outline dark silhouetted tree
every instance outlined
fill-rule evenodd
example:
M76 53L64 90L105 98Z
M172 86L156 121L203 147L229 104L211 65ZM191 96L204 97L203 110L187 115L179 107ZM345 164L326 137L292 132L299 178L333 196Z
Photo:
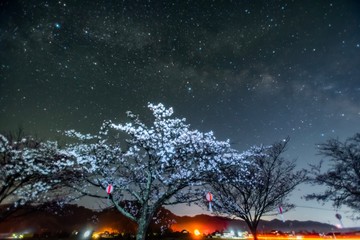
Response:
M325 160L322 160L319 165L312 165L310 173L310 181L314 184L324 186L325 190L319 193L315 193L305 196L309 200L314 199L319 201L326 202L330 201L337 208L343 205L351 208L356 212L360 212L360 133L358 133L342 142L337 139L330 139L323 143L318 145L319 154L325 157Z
M247 159L256 165L249 165L247 170L244 174L244 168L240 165L236 164L232 166L226 165L220 168L220 171L215 179L209 183L211 186L214 197L214 211L218 213L241 218L245 221L254 237L255 240L257 239L257 229L260 219L264 214L274 212L280 207L286 210L288 210L294 206L288 202L287 196L301 183L305 180L305 171L296 171L296 166L295 161L290 161L286 160L281 156L285 150L288 140L276 143L269 147L263 147L261 151L254 151L258 154L250 154Z

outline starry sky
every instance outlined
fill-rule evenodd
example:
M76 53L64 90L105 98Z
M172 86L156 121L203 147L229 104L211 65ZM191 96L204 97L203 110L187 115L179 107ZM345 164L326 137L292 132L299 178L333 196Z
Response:
M16 130L20 126L28 132L43 138L60 139L59 130L74 129L85 132L96 133L103 120L111 119L115 122L126 122L126 111L131 110L145 118L150 115L146 107L148 102L161 103L174 108L176 117L185 117L192 127L204 131L214 131L219 140L230 139L234 149L245 150L254 144L270 144L289 136L291 140L285 157L297 160L299 168L305 168L321 159L316 150L316 144L322 142L331 137L338 137L342 140L360 131L360 2L355 0L254 1L176 0L163 1L67 0L40 0L36 1L18 0L0 1L0 131ZM301 199L304 194L318 189L308 186L302 186L291 196L298 208L286 214L285 219L314 220L336 224L335 211L329 204L323 205ZM344 226L360 225L345 216L350 214L347 209L342 209ZM181 206L174 209L177 214L191 214L198 210Z

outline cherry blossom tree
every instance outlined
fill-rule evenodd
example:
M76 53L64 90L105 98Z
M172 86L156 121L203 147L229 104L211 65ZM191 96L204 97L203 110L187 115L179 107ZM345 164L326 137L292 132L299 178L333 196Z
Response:
M230 148L229 141L217 141L212 132L203 133L197 130L191 130L189 125L185 124L185 119L172 118L173 108L166 109L162 104L154 105L149 103L148 107L151 111L154 118L152 125L147 125L132 113L128 111L128 116L131 121L125 124L115 124L110 121L104 123L98 135L93 136L81 134L72 130L66 133L80 139L80 143L70 145L68 151L77 157L77 162L85 163L88 174L82 180L77 190L90 196L107 197L116 208L121 213L138 224L136 240L145 239L147 229L151 221L157 216L153 215L162 205L192 202L203 197L204 191L202 185L211 172L216 172L219 164L227 159L231 159L237 153ZM126 146L123 151L120 147L121 138L112 138L111 131L127 136L126 141L121 142ZM104 196L105 190L110 183L113 187L113 192ZM96 192L91 188L87 188L85 182L90 186L96 186L100 191Z
M247 156L247 159L257 164L253 165L247 165L247 171L244 171L242 165L236 164L230 165L226 165L220 168L220 172L216 175L217 179L208 183L212 188L212 192L214 196L213 208L216 213L224 214L241 218L246 222L255 240L257 239L257 227L260 220L264 214L273 212L280 207L288 210L293 206L288 202L287 197L295 188L299 184L305 180L305 173L303 170L295 171L296 165L294 161L287 161L281 155L285 150L288 140L286 140L267 147L255 148L254 153Z
M66 174L62 175L70 165L73 173L74 162L69 160L65 152L59 150L56 142L46 141L42 142L28 136L22 138L17 140L10 136L0 135L0 205L2 205L0 216L0 222L16 212L16 210L28 204L40 204L52 200L50 196L55 197L60 190L62 182Z

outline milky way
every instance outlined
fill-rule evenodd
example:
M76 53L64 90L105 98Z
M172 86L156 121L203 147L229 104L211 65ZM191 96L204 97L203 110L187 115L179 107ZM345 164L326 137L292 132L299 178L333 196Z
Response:
M298 167L305 167L321 159L316 153L316 144L332 137L347 138L360 130L360 4L356 1L127 1L100 0L96 1L73 0L69 1L11 1L1 1L0 33L0 131L13 130L21 126L28 132L44 138L60 139L59 130L74 129L95 134L103 120L110 119L116 122L126 121L125 111L130 110L145 117L150 113L145 109L148 102L161 102L174 108L176 117L186 117L192 127L204 131L213 130L219 139L230 139L235 149L244 150L255 144L269 144L289 136L291 140L285 157L298 159ZM311 214L312 210L299 208L287 216L296 219L318 219ZM323 222L336 222L333 209L327 206L322 210L318 209ZM318 206L301 199L304 189L300 189L295 195L294 200L298 206Z

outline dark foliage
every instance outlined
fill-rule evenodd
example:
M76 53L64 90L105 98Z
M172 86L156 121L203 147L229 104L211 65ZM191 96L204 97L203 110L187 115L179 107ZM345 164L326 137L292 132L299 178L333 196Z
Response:
M318 145L320 155L325 157L326 161L322 160L319 165L312 165L310 173L310 182L315 185L320 185L327 188L321 193L315 193L305 196L309 200L313 199L324 202L331 201L335 207L347 206L358 212L360 209L360 132L342 142L337 139L330 139L323 143ZM326 166L323 166L325 162Z
M266 213L270 214L276 212L278 207L283 207L285 211L290 209L294 206L288 202L287 196L301 183L306 179L305 170L296 171L296 166L295 161L290 161L283 158L282 155L286 149L288 138L262 150L263 154L255 155L251 156L249 160L256 163L256 167L248 169L248 174L240 174L236 169L243 166L234 166L231 168L224 168L220 174L224 177L223 181L215 181L210 183L214 193L217 197L214 204L218 212L227 214L231 216L237 216L245 221L256 239L257 230L261 217Z

